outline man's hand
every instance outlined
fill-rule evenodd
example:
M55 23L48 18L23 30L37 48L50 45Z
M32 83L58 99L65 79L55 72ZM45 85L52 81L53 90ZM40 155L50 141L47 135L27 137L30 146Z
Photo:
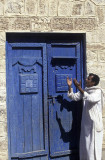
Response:
M79 82L75 79L73 80L74 84L82 94L84 94L84 90L81 88L81 81Z
M75 78L73 81L75 86L78 88L81 87L81 80L79 83Z
M68 86L71 86L72 84L72 77L70 81L69 77L67 77L67 82Z
M67 77L67 82L69 89L69 93L71 93L71 89L72 81L72 77L70 81L69 77Z

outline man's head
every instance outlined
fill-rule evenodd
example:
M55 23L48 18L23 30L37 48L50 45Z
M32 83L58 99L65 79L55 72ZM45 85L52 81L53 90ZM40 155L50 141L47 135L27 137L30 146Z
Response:
M95 74L91 73L90 73L88 77L86 79L86 87L90 87L98 85L98 84L100 80L99 76Z

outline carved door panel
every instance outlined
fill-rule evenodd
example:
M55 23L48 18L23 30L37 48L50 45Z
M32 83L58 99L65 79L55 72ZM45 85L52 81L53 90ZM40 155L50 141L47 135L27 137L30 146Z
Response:
M47 72L46 49L46 45L44 44L17 44L19 43L13 44L7 44L7 77L8 87L7 91L8 97L7 101L8 105L8 114L9 118L8 121L9 141L10 159L17 160L17 159L21 159L25 160L25 159L29 158L29 160L46 160L46 156L48 152L48 140L47 113Z
M50 147L50 159L65 160L77 160L78 158L79 133L80 127L78 124L78 120L80 117L79 113L77 107L78 109L79 102L78 104L74 102L70 101L70 99L68 99L67 94L68 88L66 78L67 80L67 76L70 78L77 78L77 80L83 79L81 79L80 58L80 43L72 43L70 44L52 44L48 45L48 88L49 110L49 127ZM72 86L75 93L76 89L74 85Z

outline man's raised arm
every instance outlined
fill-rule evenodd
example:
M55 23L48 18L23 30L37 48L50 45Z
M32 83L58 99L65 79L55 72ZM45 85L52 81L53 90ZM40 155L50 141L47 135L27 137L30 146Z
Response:
M79 82L75 79L73 80L75 87L76 85L76 89L77 87L79 91L83 94L84 94L84 91L81 87L81 81Z

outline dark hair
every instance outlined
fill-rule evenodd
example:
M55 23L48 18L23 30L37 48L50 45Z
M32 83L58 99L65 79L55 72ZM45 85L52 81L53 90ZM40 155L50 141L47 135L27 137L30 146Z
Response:
M90 72L89 76L93 76L92 81L93 82L95 82L94 86L98 85L100 80L99 76L95 74L91 73Z

